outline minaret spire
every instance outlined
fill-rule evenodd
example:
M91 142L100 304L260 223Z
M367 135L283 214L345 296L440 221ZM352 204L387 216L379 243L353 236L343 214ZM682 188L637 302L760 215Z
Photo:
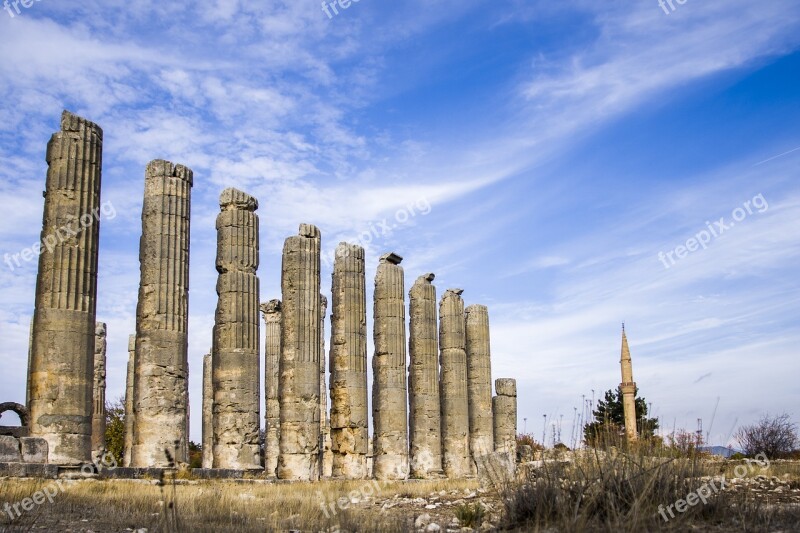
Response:
M623 403L626 437L630 444L638 439L636 420L637 420L635 409L635 398L636 384L633 379L632 365L632 361L624 324L623 322L622 330L621 367L622 380L620 387L623 397Z

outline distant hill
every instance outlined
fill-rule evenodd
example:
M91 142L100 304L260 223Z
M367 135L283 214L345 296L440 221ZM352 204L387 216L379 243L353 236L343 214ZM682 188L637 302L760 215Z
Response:
M706 446L698 448L701 451L706 452L716 456L721 456L727 458L731 456L736 453L741 453L741 451L730 447L718 446Z

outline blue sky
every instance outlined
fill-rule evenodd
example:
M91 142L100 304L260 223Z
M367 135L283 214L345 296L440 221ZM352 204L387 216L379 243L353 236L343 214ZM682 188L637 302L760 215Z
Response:
M657 2L361 0L329 19L316 0L248 2L202 0L190 3L110 0L70 3L42 0L16 14L0 11L0 165L1 253L16 253L39 239L45 170L44 151L63 107L85 116L105 128L102 201L112 202L117 217L102 221L98 319L109 324L109 398L123 394L128 336L135 328L141 203L145 164L156 157L183 163L194 169L191 249L190 352L192 405L199 407L202 357L209 349L216 301L214 260L219 192L232 185L260 199L262 302L279 296L280 248L302 221L319 225L328 255L342 239L368 245L368 288L380 255L391 250L404 256L408 288L420 273L435 272L437 289L463 287L466 302L490 306L494 377L518 378L520 426L541 435L544 414L556 421L563 415L562 439L569 443L574 411L583 396L615 387L619 381L620 322L626 321L637 383L664 427L694 430L700 417L708 429L718 397L719 407L709 432L713 444L724 444L735 426L753 422L762 414L787 411L800 422L799 292L800 222L800 7L792 0L688 2L666 15ZM36 261L0 270L0 336L4 366L0 381L3 401L23 401L29 324L33 308ZM729 228L695 251L677 250L721 219ZM193 409L192 439L200 441L199 409ZM394 227L388 235L365 237L382 223ZM330 266L323 265L323 292L330 292Z

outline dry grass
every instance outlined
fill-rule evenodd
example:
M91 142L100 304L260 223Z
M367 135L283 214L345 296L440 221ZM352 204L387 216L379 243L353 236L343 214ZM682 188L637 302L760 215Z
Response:
M274 484L209 481L182 481L157 485L155 481L85 480L75 482L54 498L54 503L45 502L12 522L6 514L0 515L0 531L26 531L41 528L51 531L71 530L100 532L147 528L150 533L168 531L218 532L281 531L409 531L416 515L399 509L383 512L376 502L398 496L410 498L426 497L433 492L472 489L477 486L475 482L451 480L383 483L368 481ZM55 482L44 480L16 480L2 479L0 483L0 504L19 502ZM361 501L357 506L350 503L351 496Z

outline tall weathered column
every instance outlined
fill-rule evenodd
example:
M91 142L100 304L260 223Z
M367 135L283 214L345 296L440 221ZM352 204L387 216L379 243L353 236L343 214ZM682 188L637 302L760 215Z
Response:
M332 277L332 304L330 361L331 375L330 381L331 397L331 445L333 454L332 477L361 480L367 476L368 430L367 353L365 268L364 249L356 245L341 243L337 246Z
M30 323L29 330L28 362L26 379L27 377L26 386L26 401L25 406L30 412L31 389L32 385L31 381L32 371L32 362L33 340L34 321L34 317L32 315Z
M135 347L136 335L130 335L128 342L128 352L129 356L127 366L125 405L125 427L124 448L123 467L130 467L132 456L134 421L135 416L134 409L134 391L135 369Z
M440 303L440 368L441 417L443 450L443 468L447 478L465 478L472 474L472 465L469 455L469 430L466 347L464 308L461 289L452 289L445 292Z
M136 467L167 467L188 460L188 306L191 190L193 183L193 173L189 168L162 160L153 160L146 167L139 257L141 274L137 315L134 391L134 437L131 466Z
M219 203L221 210L216 223L218 237L216 266L219 274L217 285L218 300L212 352L212 375L214 394L213 415L213 468L240 470L260 470L259 431L260 427L259 280L256 274L259 264L259 221L255 212L258 208L258 201L253 197L237 189L229 188L222 192Z
M495 388L496 395L493 399L494 433L494 451L499 452L509 453L514 461L516 457L517 415L517 396L515 379L496 379Z
M205 354L203 360L202 406L202 466L205 470L214 468L213 461L213 445L214 441L213 422L214 418L213 411L214 398L213 379L213 354Z
M312 225L300 224L299 235L290 237L284 243L281 285L283 314L279 388L280 406L280 452L277 471L278 479L299 480L316 480L319 476L320 409L319 402L320 374L320 339L319 335L320 313L320 252L321 236L318 228Z
M280 300L272 300L260 306L265 322L265 426L265 471L270 476L275 476L278 462L279 448L280 412L279 389L279 369L281 353L281 332L282 308Z
M105 323L97 322L95 332L94 359L93 413L92 422L92 458L101 458L106 446L105 434L106 430L106 411L105 407L106 387L106 349L107 327Z
M470 452L474 460L494 451L492 403L491 362L489 318L487 307L482 305L470 305L465 311L467 366Z
M373 400L374 454L373 473L376 480L406 479L409 473L408 456L408 416L407 399L404 271L400 264L403 258L393 253L382 255L376 274L374 298L374 337L375 353L373 359Z
M330 430L330 419L328 415L328 402L326 372L327 368L325 355L326 351L325 332L325 321L327 316L328 302L327 298L321 294L320 299L320 400L320 478L327 478L331 477L332 471L332 456Z
M49 447L49 462L56 464L76 464L91 460L93 367L96 308L100 197L103 135L101 127L64 110L60 129L48 142L46 159L48 164L36 292L30 371L30 395L31 435L47 440Z
M410 477L423 479L442 476L441 412L440 407L439 372L439 355L436 288L432 283L436 276L431 273L418 278L409 292L410 302L409 306L410 322L409 349L410 354L409 377L409 394L410 412L409 429L410 451Z

